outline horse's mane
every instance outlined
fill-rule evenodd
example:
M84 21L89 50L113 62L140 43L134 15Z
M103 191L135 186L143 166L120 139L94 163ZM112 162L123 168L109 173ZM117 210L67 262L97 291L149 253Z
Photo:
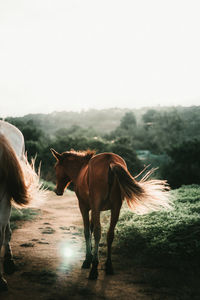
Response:
M6 187L6 192L9 193L9 196L12 197L15 203L21 206L25 205L29 203L29 197L26 184L25 183L24 175L21 166L15 153L5 136L4 136L0 134L0 147L1 151L0 160L0 167L1 171L0 176L0 180Z
M89 160L95 155L96 151L94 150L86 149L88 150L80 151L76 151L73 149L69 150L71 151L67 151L63 153L62 152L63 157L75 156L76 157L81 157L87 160Z

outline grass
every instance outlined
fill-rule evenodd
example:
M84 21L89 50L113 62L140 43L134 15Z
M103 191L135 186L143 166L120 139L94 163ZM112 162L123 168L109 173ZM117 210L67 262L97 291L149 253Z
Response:
M10 221L11 223L11 229L13 230L17 228L18 227L16 221L29 221L34 219L39 213L39 209L27 208L21 209L17 209L13 207L12 210ZM46 181L42 180L42 184L43 188L52 191L54 191L55 187L55 186L56 185L51 182Z
M34 219L39 213L39 209L28 208L24 209L20 209L12 208L11 218L10 219L11 229L13 230L17 228L18 227L16 223L16 221L29 221Z
M50 191L54 191L55 189L55 184L53 182L42 180L42 185L44 189L46 189Z
M191 259L200 255L200 186L196 185L191 186L184 186L171 192L174 200L174 209L170 211L155 212L147 215L138 216L129 211L127 207L122 209L120 219L117 225L116 229L118 232L118 242L116 246L123 249L126 254L130 254L130 248L135 253L146 254L170 256L172 258L178 258Z
M174 209L170 211L155 212L147 215L139 216L134 214L124 205L118 222L116 228L116 234L114 242L113 252L123 257L124 262L127 260L129 265L150 268L144 275L143 281L157 287L168 287L177 289L179 286L184 299L185 294L192 298L194 291L200 295L200 291L198 279L200 275L200 185L192 185L190 186L184 186L171 192L174 200Z

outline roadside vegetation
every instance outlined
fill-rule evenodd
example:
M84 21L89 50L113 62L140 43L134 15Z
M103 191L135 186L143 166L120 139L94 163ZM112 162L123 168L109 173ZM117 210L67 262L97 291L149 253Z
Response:
M136 257L140 256L140 260L145 258L149 261L152 256L153 260L156 258L156 263L164 263L170 259L178 261L181 259L183 264L185 260L190 260L191 262L199 257L198 261L200 262L200 185L191 185L189 186L182 186L181 188L171 191L173 206L173 210L155 212L145 215L138 215L134 214L126 207L122 209L119 222L117 224L117 241L116 248L123 252L127 256Z

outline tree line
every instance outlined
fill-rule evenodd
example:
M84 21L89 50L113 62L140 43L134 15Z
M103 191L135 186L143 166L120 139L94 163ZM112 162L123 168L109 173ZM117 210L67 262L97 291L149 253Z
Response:
M130 171L134 176L143 169L145 165L151 164L152 167L158 167L157 176L167 179L173 188L178 187L184 184L200 183L200 115L200 106L195 107L157 108L153 108L141 110L127 110L113 109L98 111L95 110L81 113L74 113L70 114L69 112L55 113L51 115L28 115L23 117L7 118L7 121L17 126L24 133L26 148L29 156L35 156L37 153L37 162L42 161L42 177L47 180L54 180L53 166L55 162L51 154L49 149L53 147L60 152L72 149L78 150L91 149L95 149L97 153L104 152L113 152L122 156L126 161Z

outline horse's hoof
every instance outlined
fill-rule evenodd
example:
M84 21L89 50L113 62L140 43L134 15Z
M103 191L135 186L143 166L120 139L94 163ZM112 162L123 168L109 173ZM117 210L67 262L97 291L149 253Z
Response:
M82 268L85 269L89 269L91 264L91 261L87 260L85 260L82 265Z
M16 271L16 267L13 260L11 259L7 259L6 261L5 259L3 265L5 274L9 275L14 273Z
M106 275L113 275L114 274L113 267L111 262L107 262L106 261L105 268Z
M99 270L95 269L92 268L89 275L89 279L92 280L96 280L98 277L98 271Z
M5 279L1 278L0 279L0 292L7 291L8 289L7 283Z

